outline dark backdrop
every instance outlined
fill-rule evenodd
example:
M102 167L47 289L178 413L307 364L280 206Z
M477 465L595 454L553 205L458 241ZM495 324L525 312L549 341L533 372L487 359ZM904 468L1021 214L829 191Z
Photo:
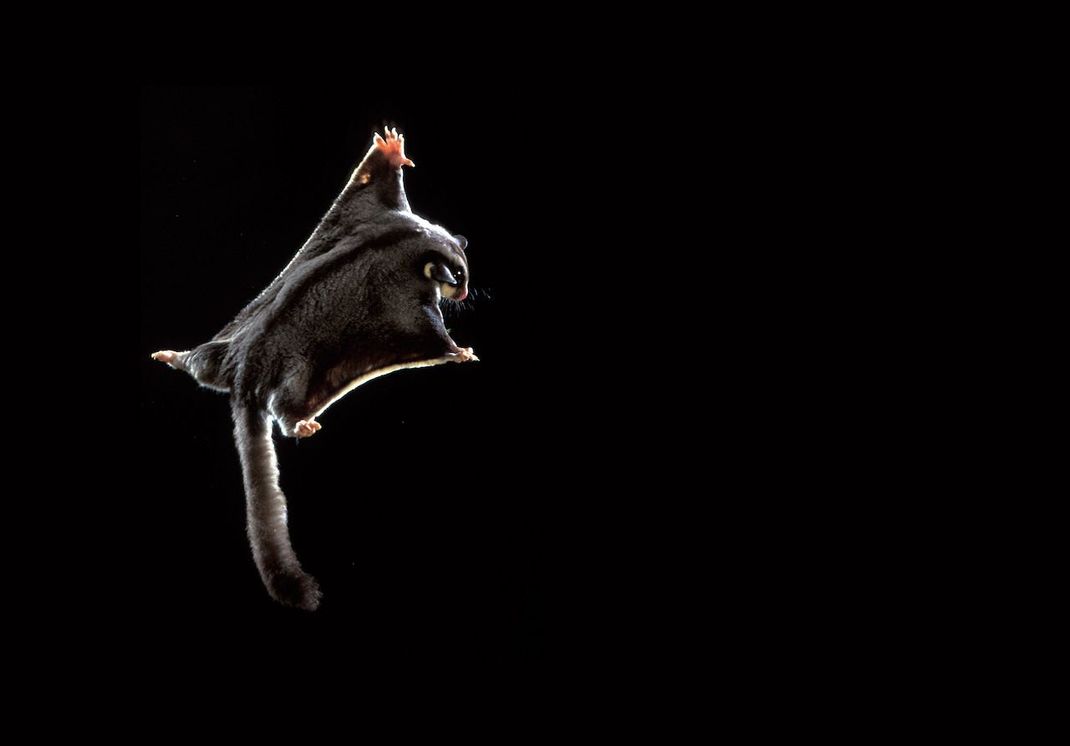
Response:
M617 424L625 424L613 390L596 372L604 361L642 349L620 326L622 310L603 301L633 291L620 247L611 252L608 226L593 217L598 196L585 175L607 146L608 121L584 121L584 97L543 106L547 92L520 89L511 96L476 93L377 95L332 88L287 88L148 88L141 98L141 342L136 352L141 378L139 452L142 493L127 517L140 533L134 596L148 634L179 641L195 633L240 650L251 642L326 645L332 658L350 662L435 657L475 661L544 660L566 621L604 585L572 568L579 526L596 522L608 529L623 498L609 478L620 473ZM315 615L284 608L271 601L260 583L245 535L242 483L225 395L198 388L189 377L148 359L157 348L186 349L209 339L277 274L310 234L384 123L405 133L408 155L418 164L404 175L413 211L468 238L473 299L446 320L457 343L475 349L482 363L402 372L368 383L331 408L318 435L303 442L276 438L293 544L305 568L320 580L325 599Z
M793 167L800 134L786 124L806 102L784 97L765 107L768 90L740 82L679 94L660 86L636 88L629 79L571 79L568 87L515 77L507 85L436 79L432 70L418 84L199 88L155 87L140 90L140 338L123 351L138 381L138 422L91 423L88 469L131 482L106 514L118 555L101 576L92 554L69 577L89 591L93 611L145 653L203 651L327 662L340 674L431 662L462 664L611 662L630 667L639 651L661 656L702 606L714 608L724 647L748 655L779 640L814 601L814 533L806 528L824 483L816 473L832 452L823 438L819 377L840 386L851 368L829 370L811 308L825 302L805 267L824 268L813 242L810 170ZM276 439L294 549L326 594L313 615L279 606L263 590L246 540L242 483L226 398L148 358L160 348L185 349L207 340L282 269L316 225L384 124L397 125L417 166L404 174L413 211L467 237L473 300L446 319L456 342L476 348L481 363L401 372L368 383L331 407L311 440ZM135 305L118 273L103 304ZM96 383L97 398L109 414L113 399ZM131 614L111 612L115 597L130 603ZM92 272L113 266L86 255ZM98 375L114 379L111 357ZM104 325L91 325L95 346Z

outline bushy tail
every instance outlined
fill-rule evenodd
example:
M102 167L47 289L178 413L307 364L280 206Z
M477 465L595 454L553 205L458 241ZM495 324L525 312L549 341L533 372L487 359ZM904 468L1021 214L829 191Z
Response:
M278 468L269 419L264 413L232 399L232 413L235 425L235 440L241 460L247 503L248 533L255 561L267 590L273 598L281 603L312 611L317 608L321 595L316 581L302 570L291 545L287 524L286 499L278 484Z

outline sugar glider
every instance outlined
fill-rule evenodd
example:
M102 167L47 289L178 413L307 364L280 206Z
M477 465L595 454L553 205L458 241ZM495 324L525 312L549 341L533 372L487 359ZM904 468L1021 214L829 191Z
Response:
M286 437L307 438L322 428L317 419L332 403L368 380L401 369L478 360L471 348L459 348L446 332L439 300L463 301L468 294L467 240L412 213L404 190L402 166L415 166L405 155L404 136L388 128L382 136L375 134L373 144L319 225L278 277L211 340L189 351L162 350L151 357L190 374L201 386L230 393L235 439L242 466L247 506L248 534L256 564L270 596L284 604L310 610L316 609L322 596L315 579L302 570L289 538L285 497L280 488L271 424L273 419Z

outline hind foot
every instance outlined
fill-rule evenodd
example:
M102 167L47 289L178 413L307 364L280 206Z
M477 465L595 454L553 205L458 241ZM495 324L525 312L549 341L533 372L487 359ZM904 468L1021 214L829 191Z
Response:
M317 432L321 429L321 425L313 419L308 420L299 420L294 427L294 435L299 438L309 437Z
M152 354L151 358L167 364L173 368L179 369L183 369L182 362L183 353L176 352L171 350L162 350Z

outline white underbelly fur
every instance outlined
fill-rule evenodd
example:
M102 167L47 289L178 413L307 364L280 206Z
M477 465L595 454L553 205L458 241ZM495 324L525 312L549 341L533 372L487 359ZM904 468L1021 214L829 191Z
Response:
M379 377L402 369L428 367L445 363L455 360L457 356L444 356L439 358L397 364L374 370L360 376L353 380L337 393L312 415L311 420L319 416L332 404L362 384Z

